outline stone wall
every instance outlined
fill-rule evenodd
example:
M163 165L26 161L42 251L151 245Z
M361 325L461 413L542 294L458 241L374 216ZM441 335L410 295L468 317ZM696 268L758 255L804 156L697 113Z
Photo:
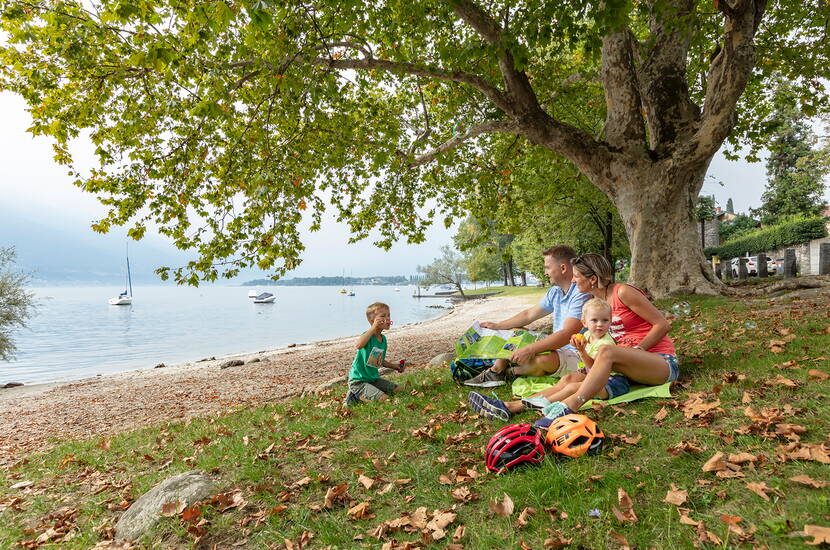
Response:
M719 232L719 222L717 218L704 221L702 230L704 234L703 239L703 247L705 248L720 245ZM701 223L699 222L696 224L698 236L700 239L701 231Z
M795 249L796 253L796 268L799 275L818 275L819 271L819 252L821 243L830 243L830 237L827 237L819 239L815 239L806 243L785 247L767 252L768 256L776 260L784 257L784 250L788 248Z

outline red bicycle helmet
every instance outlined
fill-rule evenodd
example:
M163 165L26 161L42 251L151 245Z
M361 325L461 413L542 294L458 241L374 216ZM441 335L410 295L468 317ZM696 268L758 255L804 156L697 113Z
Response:
M579 457L585 454L596 454L603 448L604 434L594 421L584 415L578 414L570 414L555 419L548 428L546 441L554 452L573 458Z
M485 458L487 469L496 472L503 470L507 470L524 463L538 464L544 457L545 452L541 436L538 430L529 424L524 423L505 426L493 435L486 448Z

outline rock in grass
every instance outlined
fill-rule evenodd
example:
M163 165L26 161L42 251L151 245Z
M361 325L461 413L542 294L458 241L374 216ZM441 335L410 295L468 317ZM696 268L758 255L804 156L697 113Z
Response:
M159 521L162 516L162 508L166 503L177 502L182 502L189 506L216 493L216 485L200 471L196 470L180 474L165 480L137 499L121 517L115 527L116 539L134 540L141 537Z
M220 366L220 369L225 369L231 367L241 366L244 365L244 361L237 359L235 360L231 360L227 361Z
M448 352L446 353L440 354L432 358L429 362L429 366L436 366L449 364L451 362L455 359L455 352Z

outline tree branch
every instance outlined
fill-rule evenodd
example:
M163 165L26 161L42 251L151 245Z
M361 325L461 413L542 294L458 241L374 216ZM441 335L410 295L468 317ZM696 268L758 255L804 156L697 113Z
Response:
M525 73L516 69L513 56L508 46L504 41L503 31L498 22L472 0L449 0L455 13L489 43L497 47L499 68L503 78L507 95L512 99L510 111L504 111L516 119L534 115L541 110L536 96Z
M439 155L452 150L456 148L469 139L484 133L496 132L519 133L520 127L515 121L488 121L473 127L463 136L455 136L440 145L427 153L415 158L408 166L412 168L426 164L432 161Z
M512 106L505 94L489 83L482 77L461 71L445 71L440 69L422 66L407 62L396 62L371 58L360 59L307 58L303 61L316 65L327 66L334 69L344 70L348 69L357 70L380 70L400 74L407 74L467 84L481 92L498 107L505 112L512 111Z
M725 9L726 19L723 38L723 47L718 55L712 61L708 75L703 114L698 128L694 136L676 156L692 163L709 158L715 153L732 130L736 120L735 107L744 90L755 63L754 37L766 8L767 0L737 0L736 4Z

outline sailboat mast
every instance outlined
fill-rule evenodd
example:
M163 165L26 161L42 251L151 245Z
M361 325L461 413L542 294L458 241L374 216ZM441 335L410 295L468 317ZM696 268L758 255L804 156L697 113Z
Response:
M131 284L131 278L129 260L128 251L127 253L126 259L127 263L127 276L129 291L131 297L133 296L133 292Z

